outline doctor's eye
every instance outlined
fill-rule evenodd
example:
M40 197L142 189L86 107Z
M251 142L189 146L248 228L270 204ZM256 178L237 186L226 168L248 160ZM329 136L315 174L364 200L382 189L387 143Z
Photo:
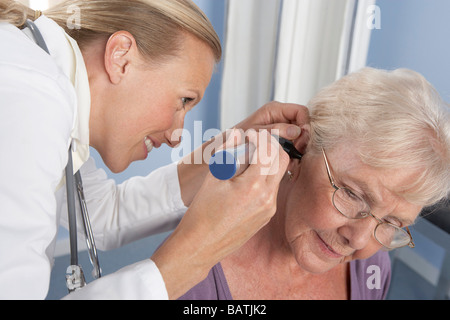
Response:
M185 106L194 100L193 98L189 98L185 97L181 99L183 107L184 109L185 107Z

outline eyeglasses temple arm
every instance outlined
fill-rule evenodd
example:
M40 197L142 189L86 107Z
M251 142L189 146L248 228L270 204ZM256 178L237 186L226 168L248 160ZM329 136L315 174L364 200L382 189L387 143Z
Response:
M414 248L415 247L415 243L414 242L410 231L408 227L405 228L410 237L411 240L409 244L407 245L411 248Z
M331 174L330 168L329 166L327 157L325 153L324 149L322 149L322 153L324 158L325 165L326 167L329 180L333 188L337 190L339 189L335 184L334 180Z

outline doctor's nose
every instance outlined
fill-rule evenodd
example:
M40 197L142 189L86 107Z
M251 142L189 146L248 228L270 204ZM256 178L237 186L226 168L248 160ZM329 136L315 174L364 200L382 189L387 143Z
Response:
M167 141L168 146L172 148L176 147L180 144L182 135L183 133L184 121L184 117L180 117L179 119L175 119L171 128L165 132L165 137Z

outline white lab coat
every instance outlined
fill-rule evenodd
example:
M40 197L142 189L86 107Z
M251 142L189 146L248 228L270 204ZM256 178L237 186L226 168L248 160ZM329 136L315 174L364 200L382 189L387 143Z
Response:
M93 160L89 158L89 127L90 96L86 69L78 46L55 22L43 16L36 21L50 51L50 56L42 50L20 30L6 23L0 23L0 293L0 299L44 299L48 291L58 225L67 221L67 210L65 190L64 171L68 158L67 154L70 143L75 143L74 160L74 171L81 167L85 192L97 247L102 250L114 248L155 233L167 231L175 227L186 210L181 198L176 163L158 170L148 176L133 178L120 185L108 180L104 171L96 168ZM151 260L147 259L93 282L65 298L73 299L167 299L167 292L159 270Z

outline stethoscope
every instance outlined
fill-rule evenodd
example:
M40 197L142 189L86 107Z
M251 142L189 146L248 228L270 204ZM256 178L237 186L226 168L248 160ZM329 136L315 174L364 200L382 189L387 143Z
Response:
M101 277L101 270L94 238L88 213L87 205L83 190L81 175L79 171L73 174L72 151L73 147L71 143L68 154L68 163L65 170L67 197L70 244L70 265L66 271L66 284L70 293L85 286L86 282L82 269L78 262L77 233L76 210L75 205L74 188L77 193L81 212L81 216L84 228L86 239L86 243L89 254L90 261L93 267L92 276L96 279ZM50 54L42 35L33 21L27 20L24 25L29 28L37 44L45 51Z

